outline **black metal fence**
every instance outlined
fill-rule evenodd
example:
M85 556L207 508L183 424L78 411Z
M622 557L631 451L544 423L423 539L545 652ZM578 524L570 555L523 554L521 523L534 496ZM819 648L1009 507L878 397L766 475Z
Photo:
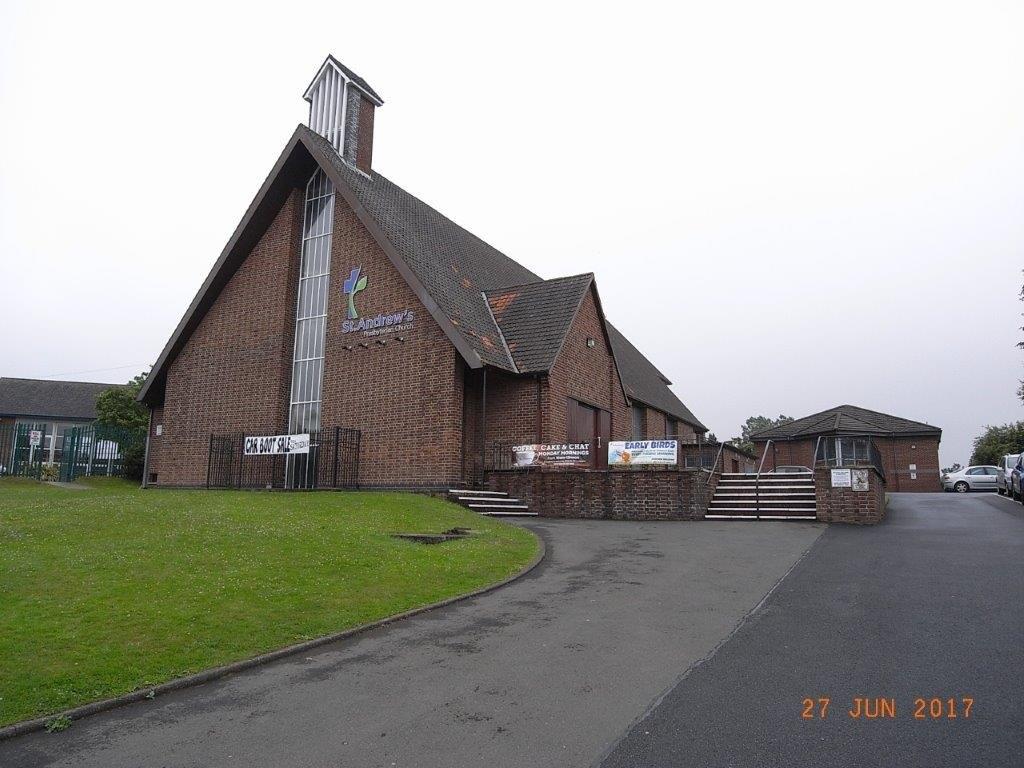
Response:
M507 470L516 468L512 443L502 442L495 442L490 445L485 458L485 470L489 471L500 470Z
M311 432L308 453L295 453L264 455L245 454L246 434L210 434L207 480L207 488L264 489L353 489L358 488L360 443L361 434L359 430L336 427ZM276 434L274 430L267 430L262 435Z

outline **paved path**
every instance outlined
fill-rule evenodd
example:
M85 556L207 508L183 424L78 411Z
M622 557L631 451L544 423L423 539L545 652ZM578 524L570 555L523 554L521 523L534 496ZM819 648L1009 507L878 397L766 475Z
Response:
M36 734L0 743L0 766L318 766L504 767L589 766L601 757L661 693L669 689L691 665L710 654L817 539L825 527L806 523L646 523L539 521L530 524L548 541L548 559L527 577L497 591L320 649L317 653L280 662L219 681L82 720L61 734Z
M832 526L753 617L706 663L687 676L625 738L604 763L605 768L659 766L797 767L802 766L1022 766L1024 757L1024 507L995 495L896 494L891 499L889 521L875 528ZM966 697L975 699L970 718L914 719L914 697ZM895 697L896 719L853 719L846 714L854 697ZM803 698L831 696L831 709L825 719L801 720Z

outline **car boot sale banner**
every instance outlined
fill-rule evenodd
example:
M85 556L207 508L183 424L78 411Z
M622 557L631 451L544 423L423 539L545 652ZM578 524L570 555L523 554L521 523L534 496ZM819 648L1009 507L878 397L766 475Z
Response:
M609 466L667 465L676 465L678 445L677 440L645 440L643 441L612 441L608 443L608 460Z
M590 445L586 443L576 443L572 444L533 444L512 446L515 467L573 467L588 466L590 461Z
M268 436L246 436L244 442L244 455L275 455L295 453L309 453L310 445L310 434L303 434Z

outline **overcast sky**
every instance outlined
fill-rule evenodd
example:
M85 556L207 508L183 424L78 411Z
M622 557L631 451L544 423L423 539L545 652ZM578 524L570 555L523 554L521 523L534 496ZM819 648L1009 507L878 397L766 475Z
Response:
M1024 419L1015 391L1024 370L1024 354L1017 350L1024 243L1024 5L1018 2L723 2L581 4L385 3L65 3L4 1L0 18L0 375L121 382L154 361L307 107L301 93L329 51L365 78L386 100L376 119L374 167L544 278L594 271L607 315L675 382L675 391L720 438L732 437L751 414L803 416L845 402L942 426L942 462L967 461L972 439L985 425Z

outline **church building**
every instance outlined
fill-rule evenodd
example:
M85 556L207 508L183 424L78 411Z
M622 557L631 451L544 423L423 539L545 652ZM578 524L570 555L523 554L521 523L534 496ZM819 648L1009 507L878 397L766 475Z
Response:
M594 273L543 278L501 253L377 171L372 164L375 118L384 101L366 81L329 55L306 90L309 125L298 125L156 362L139 396L151 412L145 481L152 486L444 488L479 482L484 470L512 461L513 446L556 444L588 446L580 459L595 470L607 466L607 441L672 437L685 444L701 441L707 429L672 391L669 379L606 319Z

